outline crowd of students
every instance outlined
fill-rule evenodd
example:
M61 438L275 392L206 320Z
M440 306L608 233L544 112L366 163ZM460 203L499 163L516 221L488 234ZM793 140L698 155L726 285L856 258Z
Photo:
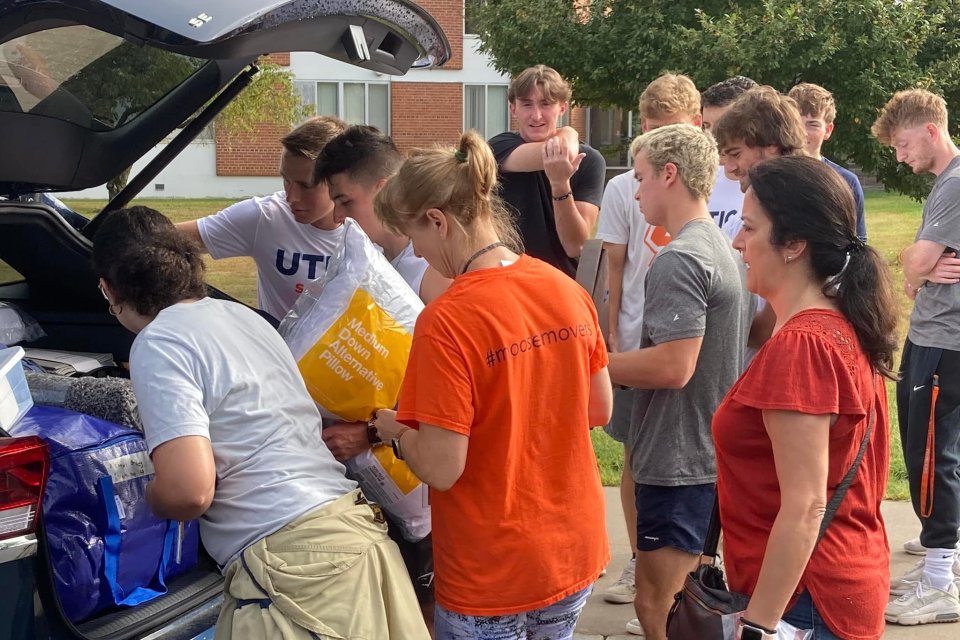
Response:
M625 446L621 498L634 558L604 598L636 606L628 631L663 640L673 596L699 560L715 503L719 504L728 584L751 598L736 631L743 638L774 637L781 619L820 638L880 638L885 620L906 625L959 620L960 436L957 324L960 319L960 152L949 138L944 100L924 90L900 91L880 112L873 133L916 172L938 175L916 240L900 256L914 310L899 375L894 368L897 311L888 267L866 240L862 189L854 174L821 156L837 110L827 89L803 82L785 94L738 75L699 92L689 78L669 73L653 81L639 98L642 134L630 144L631 169L604 184L604 158L557 121L569 107L571 88L554 70L539 64L514 77L507 98L517 129L487 141L467 131L455 147L419 150L404 158L385 133L326 117L312 118L282 139L283 190L175 227L156 211L138 208L113 213L95 237L94 257L111 313L136 336L129 365L157 475L147 497L160 516L201 519L202 542L228 577L217 637L524 638L569 639L592 587L609 560L602 491L588 430L600 425ZM241 305L204 298L202 251L216 258L249 254L257 264L260 307L279 319L310 280L322 276L343 235L342 220L355 219L426 306L419 317L398 407L382 407L371 422L323 424L287 348L266 322ZM344 461L387 442L431 490L432 533L415 544L403 539L345 474ZM881 506L889 468L889 423L884 377L897 380L901 438L922 536L910 544L926 556L913 572L892 582ZM595 225L609 256L609 326L602 326L589 295L574 282L579 256Z

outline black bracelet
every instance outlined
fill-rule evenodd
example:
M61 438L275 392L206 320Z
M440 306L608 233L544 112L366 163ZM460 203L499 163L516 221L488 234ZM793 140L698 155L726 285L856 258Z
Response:
M374 445L381 444L382 440L379 436L375 423L371 421L367 425L367 437L369 444Z
M561 196L552 196L552 200L557 201L561 201L569 198L573 195L571 191Z

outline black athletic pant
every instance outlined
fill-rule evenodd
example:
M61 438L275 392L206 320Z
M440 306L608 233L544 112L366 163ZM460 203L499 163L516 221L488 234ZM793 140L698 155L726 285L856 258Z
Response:
M897 385L897 402L901 439L913 505L922 525L920 542L926 548L952 548L957 544L960 525L960 352L936 348L918 346L906 340L901 363L901 379ZM921 483L928 432L934 373L939 376L939 394L935 409L935 477L933 487L933 508L929 519L921 516Z

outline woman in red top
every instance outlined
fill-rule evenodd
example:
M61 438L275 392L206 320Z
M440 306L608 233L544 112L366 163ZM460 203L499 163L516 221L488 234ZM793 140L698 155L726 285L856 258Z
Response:
M553 266L511 250L510 227L500 222L504 207L495 196L497 167L487 143L473 131L463 135L458 148L423 150L411 156L377 196L376 210L385 225L411 237L415 251L454 283L424 309L418 319L397 412L380 410L376 424L383 439L391 439L414 473L430 486L437 608L436 633L438 640L529 638L569 639L592 585L609 559L602 490L588 427L607 423L613 406L606 351L591 298L578 284ZM577 163L556 145L545 145L545 163Z
M797 627L814 630L814 640L838 638L872 639L882 637L889 582L889 552L880 507L885 492L889 457L887 401L882 375L891 379L897 311L887 268L878 254L856 237L854 200L848 186L826 165L808 157L781 157L753 167L742 213L743 227L733 242L747 266L747 289L766 299L778 318L774 333L720 405L713 420L725 565L730 589L751 595L741 626L772 633L781 618ZM873 412L876 424L857 472L822 540L816 541L827 502L856 457Z

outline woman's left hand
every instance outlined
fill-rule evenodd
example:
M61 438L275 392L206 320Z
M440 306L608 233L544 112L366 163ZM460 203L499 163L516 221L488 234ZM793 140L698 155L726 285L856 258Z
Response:
M381 409L376 412L376 416L374 423L379 436L384 442L390 442L404 426L396 421L396 411L389 409Z

